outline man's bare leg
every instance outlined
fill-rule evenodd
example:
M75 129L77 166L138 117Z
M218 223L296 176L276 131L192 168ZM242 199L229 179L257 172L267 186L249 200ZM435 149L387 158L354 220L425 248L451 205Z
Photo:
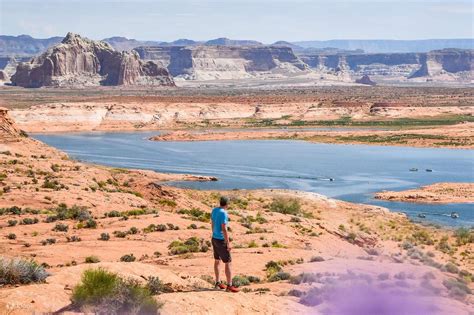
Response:
M219 283L220 279L220 260L215 260L214 264L214 268L216 283Z
M225 263L225 271L227 282L228 285L232 285L232 280L231 267L231 263L229 262L230 263Z

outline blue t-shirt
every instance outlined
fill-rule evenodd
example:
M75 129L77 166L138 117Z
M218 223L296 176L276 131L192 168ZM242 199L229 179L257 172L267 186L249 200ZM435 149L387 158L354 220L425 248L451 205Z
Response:
M212 210L211 216L213 228L213 232L212 237L216 239L223 240L224 240L224 236L221 224L228 224L228 215L224 208L217 207Z

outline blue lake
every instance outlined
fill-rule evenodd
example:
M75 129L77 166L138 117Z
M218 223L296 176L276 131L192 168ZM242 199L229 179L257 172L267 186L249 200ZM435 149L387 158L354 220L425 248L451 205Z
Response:
M150 169L160 172L185 173L211 175L219 178L218 182L199 182L173 183L174 185L199 189L242 189L275 188L293 189L315 192L346 201L384 206L392 210L406 213L415 220L437 223L449 226L474 226L474 203L464 204L431 205L381 201L373 199L373 193L382 190L402 190L438 182L474 182L474 150L421 148L355 145L316 144L299 141L220 141L198 142L154 142L147 139L158 132L108 133L95 132L62 135L54 134L37 134L33 137L68 153L71 157L84 161L117 167ZM453 210L459 214L459 219L452 219L449 215ZM423 212L427 218L421 219L416 216ZM410 172L409 168L419 168L418 172ZM430 168L434 172L425 172Z

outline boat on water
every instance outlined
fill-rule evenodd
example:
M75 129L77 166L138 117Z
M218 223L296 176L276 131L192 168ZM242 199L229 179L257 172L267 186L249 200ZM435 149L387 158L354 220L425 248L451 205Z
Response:
M431 169L426 169L426 172L433 172L433 170Z
M422 213L421 213L417 215L419 216L417 217L422 218L426 218L426 215Z
M456 212L451 212L451 218L455 219L459 218L459 214Z
M418 168L410 168L409 171L413 172L417 172L418 170Z

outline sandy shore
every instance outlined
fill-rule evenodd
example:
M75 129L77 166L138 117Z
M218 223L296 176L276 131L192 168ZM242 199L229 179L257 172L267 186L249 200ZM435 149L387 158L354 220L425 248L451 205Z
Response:
M375 198L384 200L420 203L474 203L474 183L436 183L436 184L425 186L419 188L402 191L386 191L380 192L375 195Z
M69 307L72 288L80 282L81 273L86 269L102 267L139 281L148 276L157 276L173 290L155 298L164 303L162 313L225 314L286 314L290 313L319 314L328 309L337 310L340 300L331 298L337 292L350 288L353 293L368 289L389 294L398 308L406 304L406 296L410 296L418 308L431 314L469 314L474 302L472 294L454 292L448 281L473 289L471 280L474 261L464 254L472 250L472 243L460 243L452 231L419 226L410 222L405 216L380 207L343 202L312 193L280 190L238 190L226 192L189 190L166 186L163 181L176 179L207 180L211 178L163 174L147 171L107 168L70 160L67 155L38 141L22 137L17 128L2 128L0 132L0 207L4 213L0 217L0 251L2 256L32 259L44 264L51 275L42 284L0 287L0 313L29 314L33 312L53 312ZM232 201L230 210L233 244L233 266L235 274L259 277L260 282L247 285L238 295L214 291L211 284L202 279L212 279L212 253L208 251L175 255L169 250L170 242L195 237L209 241L210 230L208 218L193 215L181 209L198 209L206 213L216 204L220 194L230 195ZM85 207L97 225L89 228L77 220L71 219L51 222L46 219L56 213L61 204ZM265 265L274 260L291 276L290 280L270 281ZM278 202L298 204L293 215L276 212ZM124 254L134 254L135 262L120 262ZM88 256L96 256L101 262L92 265L84 261ZM150 230L151 224L168 226L163 232ZM313 282L300 280L302 273L313 274ZM54 228L59 223L68 225L67 231L59 231ZM99 240L102 233L109 233L110 241ZM302 297L309 297L319 302L308 304ZM22 223L27 218L39 220L33 224ZM15 214L11 207L23 208L20 214ZM119 211L119 216L106 216L112 211ZM54 239L54 244L42 245L48 239ZM372 303L368 297L359 299L364 303ZM70 241L71 236L77 237L80 241Z
M421 147L449 147L470 149L474 148L474 123L465 123L452 126L445 126L426 129L394 130L380 130L374 129L343 131L339 130L331 131L318 131L291 129L279 130L257 130L247 131L243 130L221 131L205 130L207 131L175 131L152 137L151 140L156 141L205 141L228 140L268 140L272 139L287 140L302 140L311 142L328 143L343 143L360 144L383 145L395 145Z

